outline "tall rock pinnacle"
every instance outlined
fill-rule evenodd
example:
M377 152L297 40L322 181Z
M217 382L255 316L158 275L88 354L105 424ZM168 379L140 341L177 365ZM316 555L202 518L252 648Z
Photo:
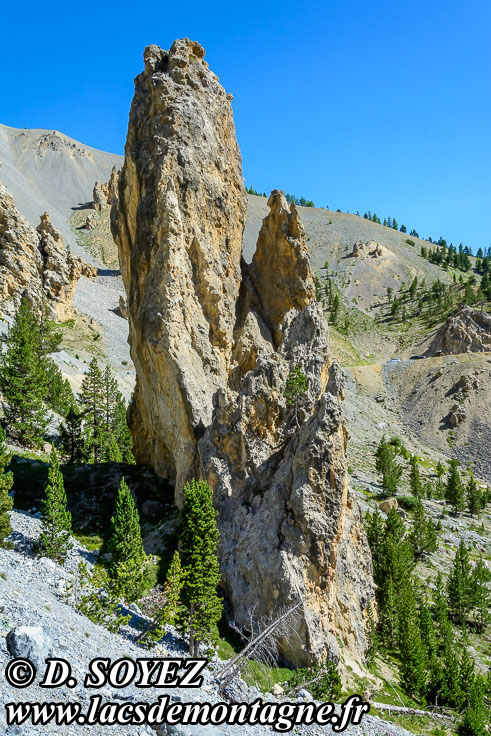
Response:
M176 41L168 52L152 45L144 51L145 70L136 78L122 173L119 187L120 205L113 209L112 228L119 250L122 272L127 291L132 355L137 372L133 425L136 457L177 481L180 488L196 467L196 433L211 422L213 395L226 383L240 282L240 261L246 206L239 149L236 140L230 99L204 60L204 49L186 39ZM157 388L158 377L167 376Z
M271 194L253 262L248 266L240 259L246 201L229 97L208 68L200 45L186 39L175 42L169 52L153 46L145 50L145 71L136 78L124 163L119 182L119 199L112 205L112 226L127 292L131 350L137 373L137 386L130 413L137 459L175 481L178 504L185 481L192 476L205 478L213 489L219 524L222 585L238 624L247 625L251 611L257 616L270 616L294 602L302 602L294 636L280 642L281 653L292 663L303 666L330 656L362 658L365 649L364 614L373 597L371 561L359 510L349 495L346 461L346 435L341 412L342 381L340 371L329 359L326 324L318 304L301 221L296 209L277 189ZM289 375L297 367L305 374L308 387L295 413L283 396Z

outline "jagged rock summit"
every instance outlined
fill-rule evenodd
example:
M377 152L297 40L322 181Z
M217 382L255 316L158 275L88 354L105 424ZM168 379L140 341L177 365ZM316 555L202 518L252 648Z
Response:
M455 354L467 352L482 352L491 351L491 315L486 312L464 305L456 314L448 319L444 325L439 329L426 352L429 357L441 352L448 354Z
M47 212L41 215L40 223L36 229L32 228L16 208L13 200L5 186L0 181L0 304L2 311L10 315L14 314L23 295L34 308L38 308L44 298L57 318L64 319L70 316L72 301L78 280L82 276L93 277L97 275L97 269L81 260L64 247L61 234L52 224L50 216Z
M365 649L364 614L373 597L371 562L359 511L349 495L345 452L347 438L341 413L342 375L328 354L327 329L320 306L316 303L314 282L298 212L277 189L271 195L252 264L246 265L241 257L246 201L230 99L206 64L202 47L186 39L176 41L168 52L152 45L144 52L145 70L136 78L118 200L112 203L112 226L126 288L131 351L137 373L137 386L130 413L137 459L176 482L176 502L181 501L183 484L192 476L205 478L212 486L219 519L222 584L238 625L248 625L250 614L270 616L299 599L302 603L295 635L281 641L281 653L292 663L303 666L328 656L362 658ZM283 396L288 376L298 367L307 378L307 390L292 407Z

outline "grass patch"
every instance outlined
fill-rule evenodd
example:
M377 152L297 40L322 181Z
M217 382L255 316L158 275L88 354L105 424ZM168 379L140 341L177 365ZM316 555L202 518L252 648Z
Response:
M89 551L93 552L94 551L99 550L102 544L102 536L95 534L81 534L75 532L73 535L75 539Z

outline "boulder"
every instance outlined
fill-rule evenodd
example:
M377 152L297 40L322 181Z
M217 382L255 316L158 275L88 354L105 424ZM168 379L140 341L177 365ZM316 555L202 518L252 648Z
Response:
M52 655L53 649L53 642L51 638L42 627L34 626L21 626L13 629L7 634L6 639L7 648L10 654L14 657L24 658L30 660L38 670L44 666L46 658Z
M379 503L379 508L382 512L387 513L392 509L396 510L398 507L398 502L396 498L393 497L388 499L384 500Z

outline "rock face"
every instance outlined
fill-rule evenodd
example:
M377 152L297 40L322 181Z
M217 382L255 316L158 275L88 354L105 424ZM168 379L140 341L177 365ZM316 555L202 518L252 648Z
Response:
M293 637L281 641L281 654L293 664L305 665L329 656L364 657L364 610L373 597L371 560L358 508L349 497L345 454L347 437L341 414L342 374L329 359L326 327L321 308L315 301L315 288L299 214L276 189L268 201L270 211L260 231L256 252L249 267L240 259L245 213L245 195L229 97L203 61L204 49L186 39L175 42L168 52L153 46L145 50L145 70L136 80L118 202L112 204L112 226L127 292L131 350L137 373L137 387L130 414L137 458L176 481L176 501L180 503L184 482L192 476L205 478L213 489L219 524L222 583L238 625L247 625L251 611L256 617L271 616L300 598L302 606ZM284 395L287 378L298 367L307 378L307 389L294 406L287 406Z
M482 352L491 351L491 314L464 305L457 314L449 318L445 324L439 329L425 355L433 356L441 351L446 354L456 354L466 352Z
M4 186L0 183L0 302L2 310L8 314L14 314L24 295L33 307L38 307L43 299L47 300L57 318L63 319L71 314L71 304L78 279L82 276L93 277L97 275L97 269L87 264L65 249L60 232L52 225L48 212L43 214L39 225L35 231L16 209L12 198Z
M119 176L119 171L115 165L111 172L111 173L108 183L101 183L100 181L96 181L93 190L93 201L92 205L95 210L101 211L106 207L111 204L113 200L117 197L117 193Z
M205 53L200 45L184 40L175 41L169 53L153 45L144 50L145 70L136 79L123 167L119 185L119 206L112 209L112 229L118 248L123 279L126 287L132 354L138 376L130 419L135 439L134 449L139 460L153 466L158 473L176 479L178 488L199 469L196 447L198 431L211 423L214 395L226 384L231 357L236 304L241 280L240 261L246 209L246 198L230 100L203 58ZM156 392L158 377L166 377Z

